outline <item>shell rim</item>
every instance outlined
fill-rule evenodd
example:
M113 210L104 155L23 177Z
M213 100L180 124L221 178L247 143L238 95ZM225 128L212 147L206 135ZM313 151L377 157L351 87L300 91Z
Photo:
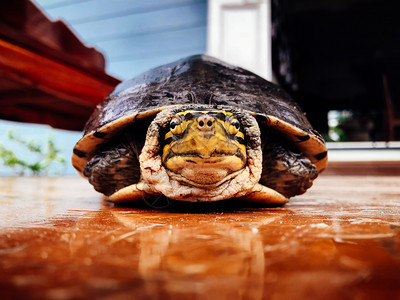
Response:
M94 155L97 151L98 147L111 140L114 135L126 126L138 120L155 115L160 111L178 106L181 106L181 104L160 107L155 109L142 112L137 112L127 116L122 117L107 124L98 129L85 134L76 144L73 149L73 153L71 161L74 168L78 171L80 175L84 177L83 170L86 164ZM299 149L316 167L320 174L326 168L328 158L326 145L324 140L320 134L314 130L306 131L276 117L271 115L267 115L246 110L244 110L256 118L258 122L264 123L268 126L274 127L281 132L292 142L296 144Z

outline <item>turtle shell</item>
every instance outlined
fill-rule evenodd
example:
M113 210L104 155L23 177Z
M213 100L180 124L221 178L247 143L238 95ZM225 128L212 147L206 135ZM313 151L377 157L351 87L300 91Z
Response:
M137 120L153 116L162 110L173 106L187 104L196 104L209 105L216 108L229 106L246 111L256 117L257 121L273 127L285 135L314 164L320 173L327 165L327 152L324 140L319 133L314 130L299 107L286 92L279 87L247 70L229 65L212 57L204 55L195 55L152 69L132 79L120 83L110 95L102 103L98 105L86 124L83 137L77 143L73 151L72 164L81 174L87 162L124 127Z

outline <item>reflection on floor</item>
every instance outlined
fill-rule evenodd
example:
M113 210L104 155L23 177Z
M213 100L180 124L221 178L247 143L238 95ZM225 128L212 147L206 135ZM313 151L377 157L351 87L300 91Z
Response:
M285 207L256 207L237 202L224 202L208 204L176 204L167 211L155 211L144 207L114 207L94 192L86 181L77 177L45 178L0 178L0 288L2 299L27 298L54 299L87 298L105 298L120 299L131 298L214 299L293 299L394 298L400 291L400 164L384 165L359 164L334 164L315 182L314 186L307 194L293 198Z

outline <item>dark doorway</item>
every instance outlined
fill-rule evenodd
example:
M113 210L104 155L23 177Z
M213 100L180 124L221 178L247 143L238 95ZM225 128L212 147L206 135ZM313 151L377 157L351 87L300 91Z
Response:
M362 0L272 0L273 44L273 70L278 82L300 103L314 127L329 139L328 111L340 112L348 112L348 121L356 121L363 126L368 123L369 140L385 140L385 124L382 77L387 74L393 96L392 98L395 109L400 109L397 96L400 85L400 25L396 1ZM343 135L342 140L357 139Z

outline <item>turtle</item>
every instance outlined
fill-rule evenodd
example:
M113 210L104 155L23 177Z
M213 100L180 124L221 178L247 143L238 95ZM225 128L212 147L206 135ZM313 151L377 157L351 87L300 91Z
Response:
M121 82L95 109L85 126L83 136L73 148L72 163L76 170L92 184L95 190L105 195L109 201L118 203L165 198L174 201L208 202L230 199L241 199L262 204L284 205L293 196L303 194L327 165L327 151L324 139L310 124L300 107L282 88L247 70L232 65L210 56L202 54L188 57L152 69L132 79Z

